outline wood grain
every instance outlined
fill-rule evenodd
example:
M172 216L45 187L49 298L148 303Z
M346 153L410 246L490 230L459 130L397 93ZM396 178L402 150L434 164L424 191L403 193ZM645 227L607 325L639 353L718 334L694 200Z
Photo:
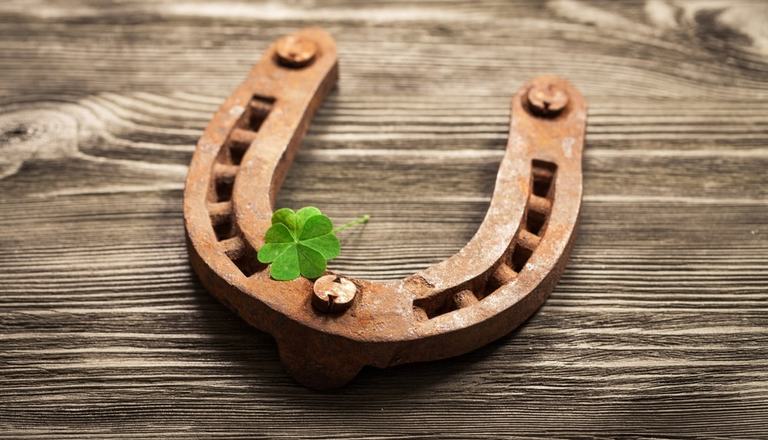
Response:
M463 438L768 438L768 37L765 32L768 10L763 1L454 1L360 3L133 1L99 4L81 0L9 0L0 4L0 429L1 438ZM333 268L368 279L397 279L453 254L471 237L484 215L506 139L509 96L525 80L544 71L565 75L581 89L590 103L582 225L572 259L560 284L542 310L511 336L458 359L386 370L366 369L351 386L331 394L314 393L295 384L281 369L271 338L245 325L200 288L187 263L181 213L182 184L194 143L211 115L271 40L308 23L324 26L337 37L341 61L340 87L321 108L280 196L280 206L316 204L339 223L365 212L373 217L366 227L344 233L342 254Z

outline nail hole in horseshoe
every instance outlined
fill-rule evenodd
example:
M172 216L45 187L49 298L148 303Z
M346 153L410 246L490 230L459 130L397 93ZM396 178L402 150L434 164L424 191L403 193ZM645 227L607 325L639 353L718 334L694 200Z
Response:
M553 163L541 160L534 160L532 164L533 186L532 193L540 197L546 198L549 196L553 180L557 169L557 165Z

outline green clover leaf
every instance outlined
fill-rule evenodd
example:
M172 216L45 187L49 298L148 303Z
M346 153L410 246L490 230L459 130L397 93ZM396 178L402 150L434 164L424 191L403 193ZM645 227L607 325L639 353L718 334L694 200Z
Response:
M265 234L265 244L259 249L257 257L260 262L270 264L270 274L273 279L283 281L292 280L301 276L312 279L319 277L326 271L327 261L339 256L340 250L340 243L335 233L351 225L367 222L369 216L365 216L338 229L334 230L332 221L317 208L313 207L305 207L296 212L288 208L283 208L274 212L272 218L272 225Z

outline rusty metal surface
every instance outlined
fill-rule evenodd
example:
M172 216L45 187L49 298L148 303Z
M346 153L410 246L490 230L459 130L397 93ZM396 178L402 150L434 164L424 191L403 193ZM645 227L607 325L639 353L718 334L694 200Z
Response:
M184 195L184 212L190 261L204 286L245 320L275 337L283 364L294 378L307 386L320 389L338 387L350 381L364 365L380 367L445 358L468 352L510 332L534 313L545 301L563 272L574 238L582 196L581 162L586 122L586 105L580 93L564 79L543 75L524 85L512 99L509 138L486 217L473 238L456 255L402 280L385 283L331 276L313 280L273 281L255 255L270 224L274 199L317 108L338 80L337 53L333 39L323 29L309 28L279 40L270 47L245 80L218 110L200 139L191 162ZM342 301L334 305L332 289L338 289Z

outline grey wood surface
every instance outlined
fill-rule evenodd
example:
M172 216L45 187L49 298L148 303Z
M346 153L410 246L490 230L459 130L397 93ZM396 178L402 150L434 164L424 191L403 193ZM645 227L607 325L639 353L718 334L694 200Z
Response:
M267 2L4 0L0 5L0 438L400 438L411 436L438 438L768 438L768 5L763 1L505 1ZM583 91L590 104L582 223L573 257L560 284L542 310L511 336L457 359L385 370L366 369L351 386L330 394L300 388L282 371L271 337L248 327L200 288L187 263L181 213L183 180L195 141L216 107L229 94L271 40L304 25L322 25L337 37L341 61L340 87L322 106L280 196L280 206L317 205L339 222L368 212L371 224L345 235L335 269L370 279L396 279L453 254L470 238L484 215L506 139L509 97L528 77L549 72L565 75Z

